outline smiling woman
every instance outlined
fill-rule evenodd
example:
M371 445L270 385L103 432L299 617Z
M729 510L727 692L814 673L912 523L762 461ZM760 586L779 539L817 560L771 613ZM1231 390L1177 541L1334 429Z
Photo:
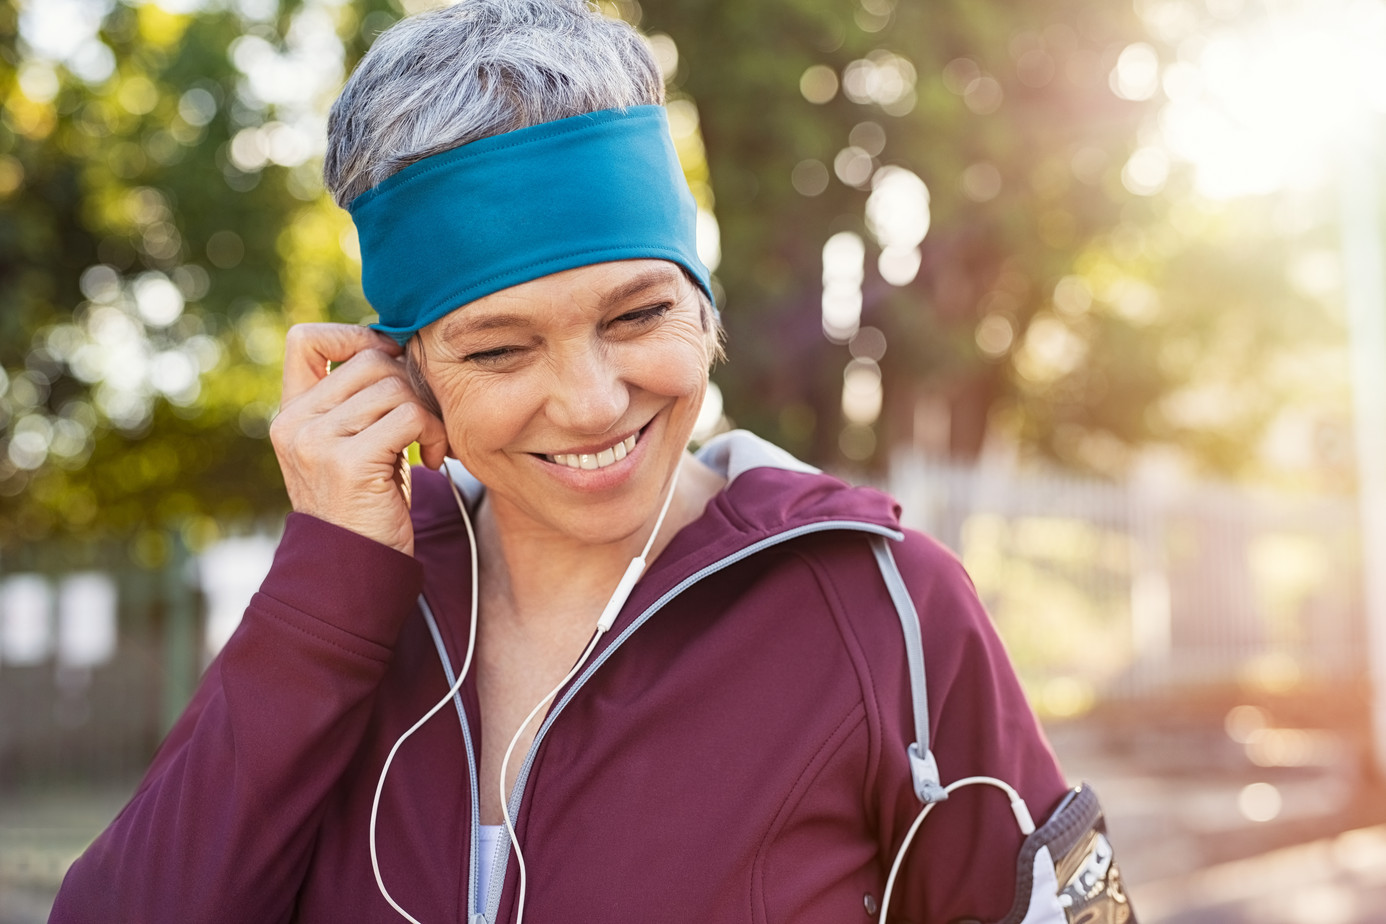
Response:
M522 283L481 298L427 326L410 344L423 383L443 413L450 451L489 490L481 515L495 519L500 534L548 531L555 545L576 543L570 554L587 557L604 545L645 541L673 471L684 455L706 388L716 338L694 286L677 266L663 261L631 260L578 267ZM721 480L690 458L695 473L685 479L670 525L689 522L721 485ZM636 549L616 555L616 579ZM596 581L596 595L608 594L614 580Z
M837 922L902 908L911 921L1131 921L1092 791L1067 789L988 620L958 563L928 538L901 529L893 499L821 474L749 434L733 432L687 452L720 348L710 277L695 248L697 212L672 147L659 69L638 34L575 0L466 0L384 32L343 90L330 118L325 182L359 230L365 292L380 316L374 326L296 325L286 341L283 400L271 434L293 510L269 576L124 812L69 871L51 921L541 921ZM424 467L412 476L401 453L417 441ZM946 796L950 805L922 830L922 820Z

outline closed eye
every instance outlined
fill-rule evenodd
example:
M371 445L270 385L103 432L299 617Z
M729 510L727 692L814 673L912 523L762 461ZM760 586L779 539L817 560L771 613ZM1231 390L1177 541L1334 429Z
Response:
M612 323L628 329L651 325L670 311L672 307L672 303L662 303L625 313L617 317Z
M501 347L493 349L466 354L463 358L465 362L474 363L481 365L494 365L511 358L520 352L519 348L511 347Z
M624 313L607 322L607 329L618 335L635 335L653 327L673 309L673 302L664 302ZM498 368L519 360L528 348L524 345L510 345L464 354L462 358L464 362L484 367Z

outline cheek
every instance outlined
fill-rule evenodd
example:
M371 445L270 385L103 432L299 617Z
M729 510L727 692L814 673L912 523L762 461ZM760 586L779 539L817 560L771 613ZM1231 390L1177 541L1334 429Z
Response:
M453 455L466 465L469 457L512 443L540 415L558 378L548 368L538 367L506 375L472 377L464 374L429 375L429 384L437 398ZM611 374L621 380L629 389L688 403L687 413L695 415L707 386L709 360L706 333L699 328L690 328L666 337L621 347L609 354Z
M698 323L695 315L691 320L670 329L667 334L636 348L643 381L639 383L648 390L670 396L701 396L707 385L712 356L710 335Z
M454 456L467 465L469 457L475 458L478 453L507 443L521 430L530 413L531 399L519 385L523 384L514 377L468 380L458 377L449 381L434 384L434 392L439 402L442 418Z
M699 397L706 386L708 374L705 353L700 344L681 342L656 351L651 351L640 357L638 371L634 369L628 377L632 384L646 391L663 396L676 398Z

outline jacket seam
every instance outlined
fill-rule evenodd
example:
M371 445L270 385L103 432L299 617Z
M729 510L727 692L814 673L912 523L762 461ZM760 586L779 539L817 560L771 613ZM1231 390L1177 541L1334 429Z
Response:
M830 600L838 631L856 676L862 701L867 728L867 761L860 795L864 817L875 820L878 839L880 825L879 808L873 797L881 788L880 775L885 734L883 730L884 723L878 686L871 671L870 661L856 624L849 616L850 611L830 568L823 565L815 551L797 550L807 560L812 556L810 565L817 574L825 597ZM862 537L862 549L866 548L865 537ZM892 626L899 624L892 620Z
M755 531L755 527L743 517L738 509L726 499L726 492L724 491L716 495L715 502L724 514L729 524L733 524L739 533L744 534ZM777 524L776 528L764 530L767 535L776 533L782 529L782 525Z
M864 706L858 701L847 712L814 752L813 756L806 762L778 805L761 837L753 863L752 889L750 909L752 920L770 921L763 881L763 867L773 840L772 835L782 829L792 802L797 805L807 793L810 787L801 785L807 779L815 779L831 764L831 756L840 750L851 737L851 732L865 721ZM757 894L760 906L757 910Z
M360 658L380 664L388 664L389 659L388 655L380 657L363 652L353 650L349 647L297 623L274 612L272 608L263 607L258 610L278 624L285 626L309 637L329 645L354 658ZM268 594L263 594L264 598L294 613L316 622L322 622L316 618ZM385 647L372 640L364 638L339 627L332 627L365 644L380 647Z

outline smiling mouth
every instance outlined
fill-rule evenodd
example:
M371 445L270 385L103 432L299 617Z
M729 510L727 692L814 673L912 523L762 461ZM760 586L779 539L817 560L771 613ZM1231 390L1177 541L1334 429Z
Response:
M633 434L624 440L618 442L612 446L595 453L543 455L544 459L552 463L575 469L591 471L608 467L625 458L635 445L639 434Z

